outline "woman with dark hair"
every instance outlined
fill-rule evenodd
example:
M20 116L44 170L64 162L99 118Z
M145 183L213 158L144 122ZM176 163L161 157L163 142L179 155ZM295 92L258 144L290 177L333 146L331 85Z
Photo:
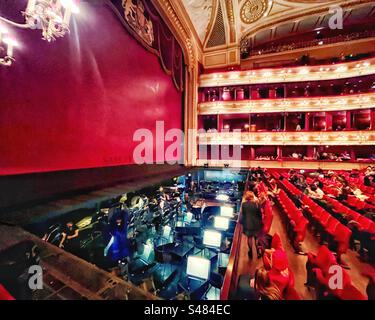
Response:
M248 249L249 247L248 255L252 260L253 254L253 238L256 243L256 238L262 229L262 215L260 206L258 200L255 196L253 192L247 191L244 197L244 201L242 205L242 210L241 223L243 227L243 233L247 236L248 242ZM261 255L258 251L258 259Z

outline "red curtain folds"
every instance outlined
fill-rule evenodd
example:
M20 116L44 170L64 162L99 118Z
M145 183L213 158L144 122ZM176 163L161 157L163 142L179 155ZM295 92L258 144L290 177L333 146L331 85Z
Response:
M123 0L110 0L107 2L121 20L126 29L148 50L157 55L164 71L171 76L174 84L178 90L182 92L184 88L184 82L183 71L184 61L183 52L179 44L176 39L160 16L156 9L150 1L140 0L132 0L133 5L137 6L141 2L144 7L144 15L146 19L151 19L153 26L154 41L151 45L140 36L128 22L125 16L125 10L123 6Z

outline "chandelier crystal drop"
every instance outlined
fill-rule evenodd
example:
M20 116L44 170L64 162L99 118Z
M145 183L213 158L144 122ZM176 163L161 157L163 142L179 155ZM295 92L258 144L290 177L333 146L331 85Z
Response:
M21 12L25 19L25 24L20 24L0 16L0 65L10 66L14 60L13 54L14 48L17 44L16 40L8 36L8 31L3 24L5 23L14 27L25 29L37 29L42 31L42 39L50 42L62 37L67 33L69 33L69 27L72 14L76 14L79 13L79 0L28 0L25 10Z
M69 32L69 25L72 14L79 12L78 1L76 0L29 0L26 9L22 14L25 16L26 24L30 29L41 29L43 39L49 42L54 40L57 38L62 37Z
M8 31L4 26L0 24L0 65L10 66L14 60L13 56L14 46L16 46L16 41L9 36Z

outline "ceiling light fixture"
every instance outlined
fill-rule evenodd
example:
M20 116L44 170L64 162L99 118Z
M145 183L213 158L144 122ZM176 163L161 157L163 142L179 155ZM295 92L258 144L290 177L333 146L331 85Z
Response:
M13 55L14 48L17 44L15 40L9 36L8 31L3 25L0 25L0 65L10 66L14 60Z
M79 0L28 0L26 10L22 13L25 18L25 24L19 24L4 18L0 17L1 20L13 26L26 29L41 29L43 38L44 40L51 41L59 37L63 37L69 30L69 25L72 14L76 14L79 13Z
M69 26L72 14L76 14L79 13L79 0L28 0L26 8L22 13L25 18L25 23L23 24L17 23L0 16L0 21L15 27L25 29L38 29L42 30L42 39L50 42L69 33ZM5 51L6 53L3 58L0 57L0 64L10 66L14 60L13 55L13 49L16 44L15 39L4 37L6 35L5 28L0 26L0 55Z

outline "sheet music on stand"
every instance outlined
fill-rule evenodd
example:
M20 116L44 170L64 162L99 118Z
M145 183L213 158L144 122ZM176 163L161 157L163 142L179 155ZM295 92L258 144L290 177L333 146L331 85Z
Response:
M220 295L221 291L220 289L213 286L210 286L210 287L206 293L204 299L206 300L215 301L220 300Z

